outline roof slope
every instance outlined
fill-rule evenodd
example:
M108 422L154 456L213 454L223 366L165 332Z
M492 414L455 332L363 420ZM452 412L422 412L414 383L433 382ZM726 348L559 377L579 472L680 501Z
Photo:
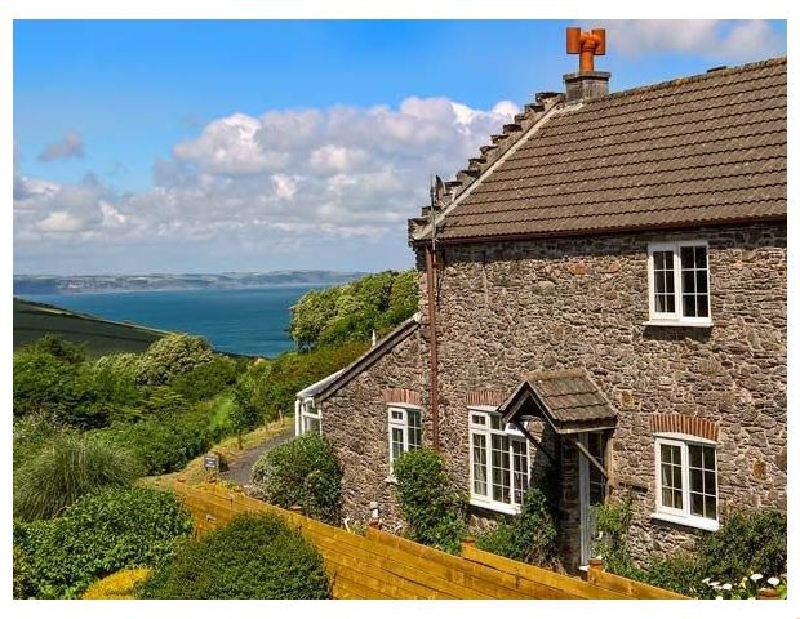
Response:
M787 92L786 57L626 91L574 105L565 104L535 131L525 135L512 154L478 178L472 190L440 215L436 240L462 240L508 236L559 236L616 230L680 226L719 222L779 219L786 217L787 123Z
M355 377L389 352L398 344L404 340L420 326L421 314L418 312L401 323L378 343L349 365L335 372L310 386L305 388L297 393L297 397L315 397L323 400L344 386Z

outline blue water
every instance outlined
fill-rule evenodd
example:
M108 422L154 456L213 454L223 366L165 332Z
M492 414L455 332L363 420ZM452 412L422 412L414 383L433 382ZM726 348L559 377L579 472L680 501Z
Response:
M205 337L216 350L242 354L272 357L293 348L293 342L289 336L290 308L310 287L309 286L256 289L222 290L139 291L69 294L23 295L26 299L37 301L115 321L128 321L159 329L184 332Z

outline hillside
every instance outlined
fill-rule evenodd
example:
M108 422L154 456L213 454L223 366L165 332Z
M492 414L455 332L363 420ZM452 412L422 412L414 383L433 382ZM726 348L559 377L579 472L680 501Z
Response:
M109 321L88 315L76 313L53 306L14 298L13 329L13 345L15 350L49 333L66 340L84 345L89 356L99 356L115 352L142 352L154 341L163 336L166 332L134 325Z

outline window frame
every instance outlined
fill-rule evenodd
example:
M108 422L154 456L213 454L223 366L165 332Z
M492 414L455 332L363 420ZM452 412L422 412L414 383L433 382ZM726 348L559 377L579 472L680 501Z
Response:
M648 275L648 297L649 319L648 323L653 325L696 326L712 326L711 303L711 269L708 242L704 240L690 240L686 241L648 243L647 263ZM681 250L685 247L705 247L706 259L706 295L708 303L708 316L704 317L690 316L684 316L682 267L681 260ZM675 299L675 312L657 312L655 305L655 275L654 252L671 251L673 256L673 279Z
M655 467L655 509L651 517L675 523L711 531L719 529L719 471L717 455L718 443L701 437L676 433L659 433L654 435ZM716 518L711 518L691 514L690 462L689 449L692 445L702 447L713 447L715 451L714 465ZM681 455L682 509L664 507L662 503L661 448L664 445L679 447Z
M306 420L316 420L318 424L319 434L322 435L322 414L321 409L318 408L313 398L309 397L304 399L300 404L300 434L303 435L313 431L306 428ZM310 409L316 412L309 412Z
M411 432L408 417L408 412L414 412L419 414L420 442L413 449L420 449L423 445L424 429L422 417L422 408L405 404L387 404L387 430L389 473L388 480L394 481L394 471L393 467L395 458L392 455L392 429L401 429L403 434L403 454L409 451L410 438ZM402 419L395 419L391 416L393 412L402 414Z
M514 452L512 441L521 441L524 445L524 451L526 462L526 475L530 484L530 446L526 436L510 423L506 423L502 430L492 429L491 424L491 414L497 415L497 407L468 407L469 457L469 476L470 504L476 506L508 514L515 515L520 512L527 488L522 490L521 500L518 504L514 499L516 488L515 483ZM493 500L493 478L492 471L493 463L491 435L504 436L509 437L509 448L510 478L509 493L510 503ZM477 433L485 437L486 495L475 494L475 482L474 437ZM482 424L473 423L473 416L480 416L484 419Z

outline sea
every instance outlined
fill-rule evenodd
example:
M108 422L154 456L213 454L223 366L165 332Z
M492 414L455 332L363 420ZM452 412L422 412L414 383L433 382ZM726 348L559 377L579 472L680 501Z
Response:
M290 308L313 286L246 289L204 289L188 290L107 292L97 293L18 295L22 298L48 304L114 321L128 321L152 328L182 332L205 337L215 350L253 356L273 357L294 347L288 331L291 317Z

